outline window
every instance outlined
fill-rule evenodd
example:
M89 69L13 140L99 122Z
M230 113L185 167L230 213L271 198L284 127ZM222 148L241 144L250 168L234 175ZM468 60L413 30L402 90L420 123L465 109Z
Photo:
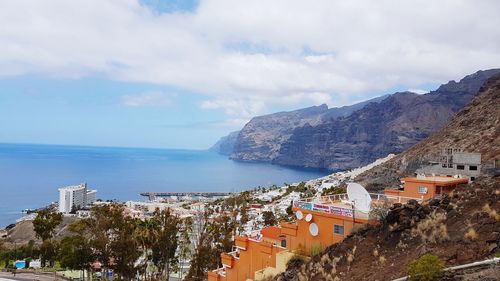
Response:
M281 247L286 248L286 240L284 239L282 240L281 241Z
M419 186L421 187L418 187L418 193L425 194L427 193L427 187L423 186Z
M464 170L465 169L464 165L457 165L457 170Z
M334 225L334 234L343 235L344 235L344 226L340 225Z
M477 166L469 166L469 170L477 171L475 170L477 170Z

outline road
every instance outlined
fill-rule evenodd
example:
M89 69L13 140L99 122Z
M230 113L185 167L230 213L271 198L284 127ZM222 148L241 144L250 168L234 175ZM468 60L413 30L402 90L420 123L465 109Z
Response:
M23 273L16 273L15 278L12 273L6 272L0 272L0 281L32 281L36 280L41 281L54 281L54 275L52 274L45 274ZM58 275L57 280L64 280L66 279L60 278Z

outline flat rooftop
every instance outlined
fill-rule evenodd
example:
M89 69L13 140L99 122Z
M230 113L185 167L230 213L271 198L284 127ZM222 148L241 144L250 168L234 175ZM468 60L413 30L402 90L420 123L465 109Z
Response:
M427 176L423 177L412 177L402 178L401 180L405 182L422 182L441 183L454 184L463 183L467 183L469 179L463 178L444 177L442 176Z
M85 188L85 186L83 185L75 185L71 186L68 186L59 188L59 190L77 190Z

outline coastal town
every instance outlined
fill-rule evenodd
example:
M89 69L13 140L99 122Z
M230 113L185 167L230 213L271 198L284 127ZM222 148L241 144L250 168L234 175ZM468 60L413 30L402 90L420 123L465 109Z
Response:
M180 260L177 268L169 273L171 279L176 280L189 273L200 239L199 233L208 221L216 220L221 215L233 217L237 226L231 234L231 251L220 253L220 268L212 268L208 273L208 281L267 280L286 271L291 261L308 261L313 256L325 250L327 246L337 244L366 225L377 225L380 220L385 218L391 209L402 204L421 204L454 192L458 186L471 184L481 173L481 155L457 150L443 151L440 162L431 162L412 177L400 178L400 186L391 186L377 193L368 193L365 188L352 181L359 175L392 159L395 155L389 155L366 166L344 172L337 172L324 177L290 185L255 189L236 194L224 193L207 193L143 192L145 201L132 201L120 202L99 200L97 190L90 188L87 183L59 188L59 201L50 205L47 210L61 214L72 222L91 218L96 207L121 205L123 216L140 221L152 220L160 212L166 212L182 221L190 220L191 226L187 237L189 254ZM20 259L13 261L13 268L19 271L40 269L43 263L38 259ZM234 203L236 208L222 211L223 205L242 196L243 193L247 198L242 204ZM29 223L38 217L35 211L18 220L15 228L22 224ZM81 278L81 273L72 270L59 273L66 278ZM93 265L93 273L98 275L102 265L96 261ZM12 230L6 230L3 235L7 237Z

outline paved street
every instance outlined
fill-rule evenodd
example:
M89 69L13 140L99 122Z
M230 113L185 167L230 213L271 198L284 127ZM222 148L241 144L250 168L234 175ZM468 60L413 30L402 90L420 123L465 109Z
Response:
M17 273L14 278L14 276L12 273L4 272L0 272L0 281L32 281L36 280L41 281L54 281L54 275L52 274L45 274L23 273ZM59 277L57 277L57 280L66 280Z

